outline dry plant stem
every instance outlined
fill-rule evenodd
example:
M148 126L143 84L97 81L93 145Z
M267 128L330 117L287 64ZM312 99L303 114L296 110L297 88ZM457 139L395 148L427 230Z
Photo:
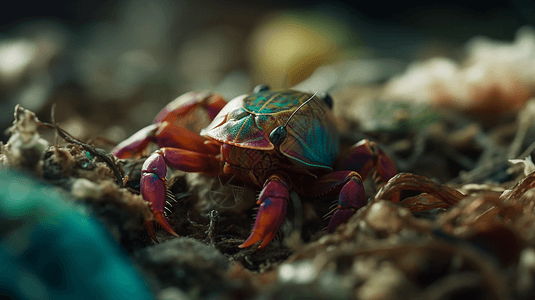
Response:
M528 131L532 124L534 117L534 113L535 103L532 101L530 101L523 110L519 113L518 118L518 126L516 134L509 148L508 154L510 158L517 158L521 150L522 145L526 137Z
M215 246L216 236L216 224L219 218L219 214L218 211L214 210L212 210L209 215L210 219L209 227L206 233L212 246Z
M456 227L460 226L460 222L459 217L464 215L465 219L464 223L480 230L485 230L492 226L502 222L504 222L494 218L500 213L502 220L512 220L522 213L522 206L503 199L494 194L489 193L471 197L464 205L454 207L443 214L439 220L439 225L444 231L452 233ZM484 210L482 211L482 206Z
M107 154L104 150L96 148L81 141L73 137L68 133L64 130L59 127L59 126L47 123L42 122L38 125L48 128L52 128L57 130L58 135L62 138L67 142L71 143L76 144L83 147L87 151L93 155L101 158L108 166L113 172L116 178L118 186L123 188L123 178L120 172L115 163Z
M412 190L419 191L430 194L435 198L445 203L449 206L456 204L465 197L465 195L456 190L434 182L425 177L408 173L399 173L388 181L377 193L373 201L375 202L382 199L388 200L392 198L395 194L405 190ZM413 198L411 202L415 201Z
M503 218L511 220L516 219L518 215L522 214L523 210L524 210L523 205L515 201L516 202L505 200L493 194L489 194L481 198L483 203L484 202L492 203L493 206L488 209L482 214L476 218L477 221L487 219L490 221L495 216L499 214L503 215ZM484 215L490 215L487 217L483 218Z
M527 191L535 187L535 172L533 172L519 181L511 190L511 192L507 195L505 199L509 200L516 199L520 199L520 197L524 195Z
M400 202L399 205L408 209L412 212L420 212L427 211L432 209L441 208L449 208L451 205L442 201L434 196L426 193L424 193L419 195L407 198Z
M507 162L507 149L499 144L491 138L483 134L477 137L478 144L484 149L473 168L469 171L460 173L459 176L450 181L450 183L465 184L472 183L483 182L500 166Z
M527 149L523 151L525 152L523 152L517 157L522 158L523 158L531 154L535 149L535 142L534 142L530 144Z

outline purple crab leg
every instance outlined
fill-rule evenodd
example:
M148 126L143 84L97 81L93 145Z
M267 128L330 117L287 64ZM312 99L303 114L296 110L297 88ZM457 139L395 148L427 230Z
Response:
M149 202L155 219L164 229L174 236L178 236L172 228L164 214L166 199L166 190L165 179L167 170L167 166L186 172L202 172L211 175L217 175L220 171L220 161L216 158L217 152L209 154L195 152L187 150L174 148L163 148L152 153L142 166L141 193L144 199ZM147 221L147 226L152 237L156 241L152 227L151 221Z
M367 201L360 174L354 171L336 171L325 175L308 184L300 182L297 186L306 186L306 189L300 189L296 191L303 195L315 197L322 196L338 196L338 205L335 212L331 218L328 228L329 233L333 232L340 224L346 223L351 216L360 208L367 204Z
M339 195L339 202L338 209L332 216L327 229L328 232L331 233L341 224L346 223L350 217L354 215L356 211L362 207L367 203L363 185L360 177L352 176L344 185Z
M357 171L363 179L367 178L372 170L375 169L379 178L384 184L398 172L395 165L391 158L373 142L365 139L357 143L338 158L335 164L335 170L341 171L342 170L348 170Z

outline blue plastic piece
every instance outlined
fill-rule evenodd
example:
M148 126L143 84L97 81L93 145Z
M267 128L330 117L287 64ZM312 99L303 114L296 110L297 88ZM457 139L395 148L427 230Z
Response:
M134 267L127 254L115 241L104 227L94 219L80 213L57 188L47 185L18 172L2 169L0 173L0 298L17 299L148 299L154 298L145 282Z

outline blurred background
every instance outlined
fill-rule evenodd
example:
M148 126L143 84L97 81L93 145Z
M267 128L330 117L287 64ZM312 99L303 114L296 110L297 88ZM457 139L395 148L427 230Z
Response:
M429 177L437 182L463 184L516 181L535 169L531 160L520 161L521 165L513 172L507 159L528 157L535 149L535 37L535 0L468 1L464 0L412 1L296 1L132 0L112 1L94 0L90 1L11 1L0 10L0 142L7 142L16 104L36 113L40 120L51 123L51 110L55 103L55 120L66 131L83 141L98 137L117 143L149 124L163 107L181 94L194 90L210 90L222 94L227 100L252 91L257 84L266 84L276 89L296 86L305 91L328 91L332 93L344 144L348 146L365 137L377 142L393 159L399 170ZM60 151L43 164L51 182L68 187L77 198L85 200L126 249L145 247L150 241L136 214L122 208L133 199L94 179L99 169L87 169L89 156L85 152L76 157L79 164L63 164ZM227 262L215 246L206 251L184 245L184 263L165 250L142 252L136 263L146 264L148 273L162 275L161 282L176 282L179 276L201 282L187 287L191 295L199 292L198 286L222 287L205 278L222 278L219 260ZM362 264L357 275L341 268L350 280L340 280L329 273L319 281L335 287L333 295L340 296L340 282L351 282L362 291L375 290L411 295L389 286L402 286L410 290L416 280L399 279L402 273L382 263L382 258L371 264ZM437 286L453 290L448 280L429 275L433 267L454 272L470 262L447 264L430 262L438 252L431 247L430 254L420 249L420 262L409 255L391 255L401 259L408 273L425 279L422 287L437 279L428 295L437 294ZM518 291L516 296L530 300L533 293L533 250L527 247L523 255L524 267L503 269L506 278ZM383 205L380 213L361 214L377 237L390 243L384 233L409 223L389 205ZM501 224L496 231L482 231L471 241L489 249L498 243L512 245L505 252L520 256L516 244L493 240L492 236L521 237ZM311 216L303 235L307 239L326 225ZM479 287L487 276L475 276L470 266L464 278L476 278L458 284L466 291L471 282ZM271 257L259 255L254 265L270 267L271 263L287 257L273 252ZM29 192L28 183L4 172L4 177L19 185L22 194ZM233 232L249 232L251 219L231 227ZM60 252L84 253L47 245L52 258ZM321 201L314 203L318 216L325 215L328 207ZM296 282L284 287L299 291L315 290ZM398 240L414 242L414 236L403 229ZM55 132L44 129L39 132L52 144ZM517 228L535 223L530 218L518 218ZM337 257L330 252L328 256L347 265L347 253ZM378 226L383 218L393 218L392 227ZM49 211L28 206L32 214L39 216ZM466 220L475 220L478 209L468 210ZM366 190L369 197L374 195L373 183L368 179ZM40 239L27 245L39 248L46 235L38 235ZM253 265L241 251L236 261ZM177 190L185 191L186 181L175 180ZM233 244L225 251L234 255L238 249ZM21 198L6 194L2 202ZM152 286L156 291L169 285L157 283ZM440 211L436 210L422 217L434 218ZM376 265L382 271L361 271ZM10 153L27 146L19 142ZM111 149L111 144L97 144L98 148ZM190 262L200 264L186 273ZM533 245L533 236L526 233L528 244ZM463 220L455 229L472 224ZM31 157L32 167L41 161ZM484 187L472 186L474 194ZM86 270L73 263L73 270ZM421 273L413 266L426 266ZM365 273L373 279L361 281ZM35 144L29 143L29 150L36 150ZM31 251L42 256L47 251ZM247 286L257 285L247 278ZM206 232L195 224L195 231ZM77 225L64 230L78 230ZM29 152L18 152L18 158ZM21 244L18 235L14 245Z
M535 23L535 3L527 0L516 0L492 2L436 1L431 5L426 2L402 1L395 2L275 1L256 3L249 1L156 1L124 0L126 1L12 2L11 8L0 11L0 116L1 141L6 142L5 130L13 120L13 108L18 104L37 113L41 120L49 122L52 103L56 104L56 119L66 131L81 139L99 136L118 142L149 123L164 105L182 93L193 90L206 89L221 93L228 99L251 91L256 84L268 84L274 88L291 87L306 79L321 66L344 65L345 82L339 76L320 88L329 89L336 85L350 83L381 83L404 71L410 62L440 56L462 61L465 52L462 47L473 37L482 36L507 42L514 41L517 30L523 26ZM363 67L362 63L371 61L377 63Z

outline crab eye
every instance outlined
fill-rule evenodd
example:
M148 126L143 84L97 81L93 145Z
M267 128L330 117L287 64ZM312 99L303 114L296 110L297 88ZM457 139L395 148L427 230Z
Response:
M270 133L269 138L270 142L275 146L279 146L285 139L287 135L287 131L285 126L280 126L278 127L277 127Z
M267 85L259 84L261 85L258 85L254 88L253 93L256 93L268 91L270 90L270 87Z
M332 109L333 105L333 100L329 93L325 92L320 92L319 94L318 92L318 97L320 97L329 108Z

